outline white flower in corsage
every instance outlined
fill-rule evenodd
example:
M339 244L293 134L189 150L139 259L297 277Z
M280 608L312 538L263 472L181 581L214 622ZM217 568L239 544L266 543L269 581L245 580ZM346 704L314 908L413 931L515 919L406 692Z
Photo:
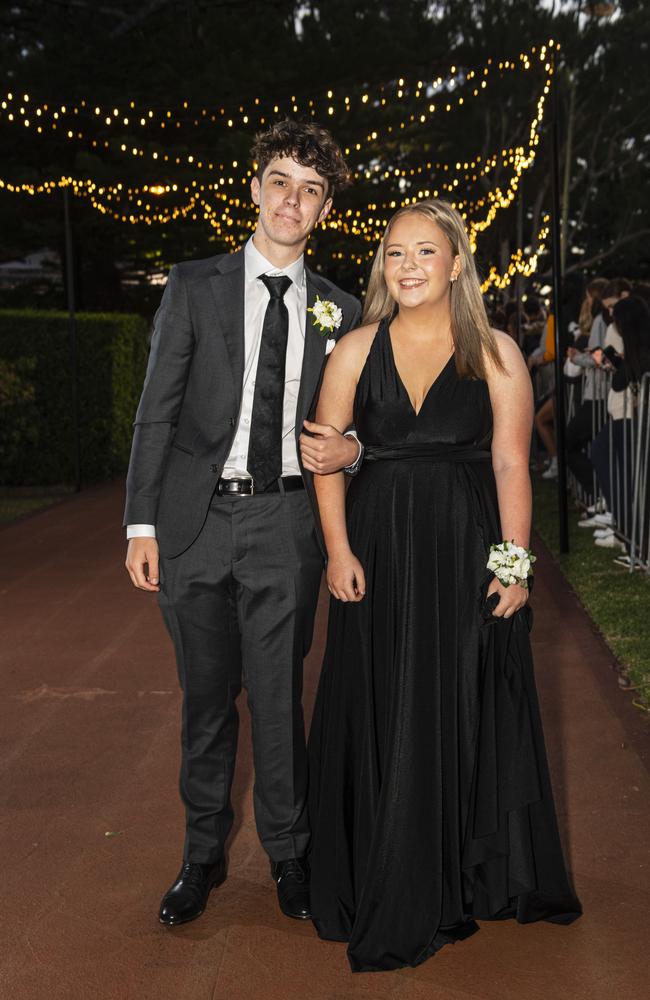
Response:
M491 545L487 568L492 571L497 579L506 587L516 584L528 589L528 579L532 574L532 564L537 560L531 551L508 541L503 541L502 543Z
M328 300L323 300L317 296L313 307L309 307L307 311L313 313L313 322L321 334L326 334L336 330L340 327L343 317L342 309L332 301Z

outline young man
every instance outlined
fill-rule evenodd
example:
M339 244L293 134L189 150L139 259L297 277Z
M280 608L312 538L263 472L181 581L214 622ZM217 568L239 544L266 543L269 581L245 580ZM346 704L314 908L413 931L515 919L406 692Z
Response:
M330 133L316 125L283 121L258 137L251 153L258 165L250 190L260 213L253 237L236 253L173 266L156 319L148 370L137 414L128 478L125 520L129 541L126 565L135 587L159 594L160 607L174 644L183 696L180 790L186 810L186 834L182 869L160 904L159 919L170 927L201 915L210 891L226 877L224 847L233 819L230 796L237 744L238 718L235 702L244 680L251 712L255 771L254 804L259 837L270 858L281 907L286 916L309 918L307 767L301 698L303 659L310 647L323 560L311 472L330 472L353 465L359 457L359 443L329 427L311 424L303 462L297 445L320 384L329 342L358 325L361 310L356 300L305 267L303 255L309 234L328 215L335 191L348 182L348 169ZM334 306L336 328L324 333L311 310L318 298Z

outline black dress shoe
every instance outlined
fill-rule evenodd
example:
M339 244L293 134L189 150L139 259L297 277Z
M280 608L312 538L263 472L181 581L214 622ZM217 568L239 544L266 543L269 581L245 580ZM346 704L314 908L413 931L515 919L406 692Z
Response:
M176 880L163 897L159 912L159 921L168 926L175 926L195 919L203 913L211 889L220 885L224 882L226 875L225 859L223 857L213 864L184 862Z
M309 867L306 859L300 858L271 863L272 873L277 886L279 904L282 911L286 916L296 919L306 920L311 919L309 880Z

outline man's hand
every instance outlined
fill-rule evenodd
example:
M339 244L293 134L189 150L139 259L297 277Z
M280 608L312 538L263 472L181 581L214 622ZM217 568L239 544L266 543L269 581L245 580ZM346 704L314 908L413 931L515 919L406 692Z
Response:
M136 588L151 592L156 592L160 591L159 580L159 548L156 539L149 537L134 537L129 540L125 565L133 583Z
M324 475L339 471L355 462L359 453L359 447L356 441L347 438L331 425L320 424L305 420L304 425L311 435L301 434L299 439L301 452L302 462L305 468L313 473Z

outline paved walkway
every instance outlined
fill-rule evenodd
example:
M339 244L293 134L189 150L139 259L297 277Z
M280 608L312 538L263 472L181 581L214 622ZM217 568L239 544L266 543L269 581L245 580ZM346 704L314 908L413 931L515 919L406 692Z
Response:
M341 945L319 942L311 927L282 918L252 821L250 732L243 704L240 754L234 793L238 818L230 852L230 876L200 920L170 933L156 922L158 899L178 868L183 818L176 792L179 696L170 646L152 598L132 589L122 566L121 487L112 486L87 492L0 532L0 609L2 628L0 721L3 883L0 994L2 1000L251 1000L467 1000L546 1000L554 996L591 1000L633 1000L647 996L648 834L650 827L650 781L634 744L636 720L626 731L630 696L617 691L609 654L548 558L541 557L534 599L537 672L562 834L586 915L568 929L551 925L483 924L480 934L445 950L416 970L352 976ZM315 644L306 668L306 701L311 706L322 654L326 605L322 602Z

